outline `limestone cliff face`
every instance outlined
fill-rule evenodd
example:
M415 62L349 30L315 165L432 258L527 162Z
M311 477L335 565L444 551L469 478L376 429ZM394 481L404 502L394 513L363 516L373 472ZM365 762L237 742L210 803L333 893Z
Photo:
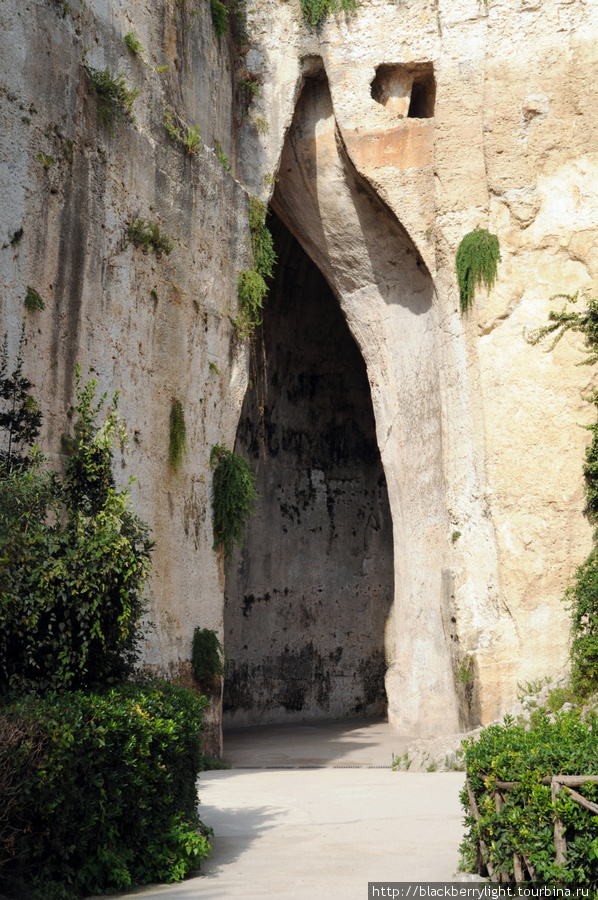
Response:
M567 335L551 355L526 344L523 332L544 323L556 293L598 288L598 123L593 96L598 70L598 8L588 0L410 0L394 3L366 0L352 17L334 16L315 31L302 24L298 1L248 4L248 51L241 65L264 81L246 116L234 103L240 61L232 41L215 37L208 4L170 3L73 2L67 15L55 0L23 4L4 0L0 35L0 256L2 325L15 349L28 284L46 301L46 310L28 315L27 373L46 414L43 445L55 454L72 397L75 362L104 389L121 389L121 409L133 439L120 465L123 482L134 471L133 504L152 525L157 543L149 602L156 629L146 650L147 661L168 671L188 659L195 625L223 630L224 570L211 545L209 450L217 441L233 447L247 383L248 351L233 329L238 271L251 265L247 235L247 191L265 198L327 282L365 364L376 441L392 523L392 545L378 540L378 567L392 572L384 645L389 716L394 727L426 735L499 716L514 696L517 680L561 672L567 657L567 614L560 600L567 580L591 547L591 529L583 517L582 460L592 409L580 396L593 387L593 370L577 366L583 356L581 339ZM479 224L499 235L502 255L497 286L463 319L459 313L454 261L461 236ZM113 134L102 124L81 63L84 56L91 67L125 73L127 85L141 89L135 104L136 124L116 121ZM125 225L139 216L157 223L177 241L171 256L158 258L124 243ZM185 406L189 453L178 477L168 467L168 416L173 398ZM253 591L246 558L237 557L227 572L228 606L243 649L242 602ZM187 125L200 125L204 146L193 156L169 138L163 125L168 109ZM269 591L258 539L252 554L260 597ZM134 30L147 50L145 65L127 50L122 36ZM296 588L308 581L276 544ZM226 173L211 150L219 140L233 167ZM370 553L362 545L351 579ZM352 555L356 538L347 531L346 549Z

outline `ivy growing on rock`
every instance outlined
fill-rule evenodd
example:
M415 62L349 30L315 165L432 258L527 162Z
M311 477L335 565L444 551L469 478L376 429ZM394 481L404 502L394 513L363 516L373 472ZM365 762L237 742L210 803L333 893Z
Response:
M496 280L498 263L501 259L498 237L485 229L478 228L463 237L459 246L456 257L456 269L460 294L460 305L461 313L466 313L472 306L476 288L483 283L489 291L493 286Z
M213 478L212 495L214 550L222 547L226 559L231 556L234 546L242 543L245 533L247 521L251 513L257 495L255 489L256 478L247 459L239 454L229 450L219 443L211 449L210 464L215 469Z

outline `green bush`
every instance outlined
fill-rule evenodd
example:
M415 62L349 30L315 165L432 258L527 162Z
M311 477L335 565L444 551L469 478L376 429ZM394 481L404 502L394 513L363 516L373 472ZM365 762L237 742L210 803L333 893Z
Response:
M533 712L530 727L506 717L503 725L491 725L482 732L478 740L468 739L463 744L467 772L480 812L480 820L477 824L470 813L466 788L461 793L468 831L461 847L463 869L475 870L477 838L481 835L489 849L490 859L498 871L513 877L513 853L525 854L535 869L540 882L563 882L598 888L598 819L590 812L577 806L564 790L558 794L556 810L552 800L550 787L541 783L543 777L558 774L582 775L598 773L598 744L596 740L597 716L592 714L589 722L582 721L579 711L557 712L552 718L543 708ZM556 866L553 825L555 811L564 823L567 851L565 866ZM519 782L519 787L503 791L505 801L500 812L496 811L494 793L496 780ZM598 801L598 784L589 783L575 789L589 800Z
M208 833L197 817L196 779L201 763L200 730L205 700L176 685L151 680L126 684L101 693L72 692L40 699L29 697L0 710L0 769L11 788L7 824L0 833L0 872L4 888L13 897L79 896L118 890L155 881L178 881L197 868L209 851Z
M74 436L65 440L66 458L64 477L43 469L43 458L36 450L27 469L13 468L0 480L0 692L76 688L121 678L131 671L137 655L144 609L143 591L150 567L151 542L147 526L130 510L128 491L115 489L111 468L113 443L121 432L116 411L116 398L101 427L95 421L106 397L95 403L95 381L82 386L77 370Z
M222 657L223 647L214 630L196 628L193 636L191 661L195 676L202 689L206 690L212 686L215 678L224 676L224 669Z
M45 303L37 291L28 285L24 302L26 308L29 312L33 312L46 309Z
M212 449L210 456L210 464L215 467L212 489L212 497L214 549L222 546L226 558L231 555L235 544L240 545L244 537L247 520L251 513L256 496L255 486L256 478L246 458L217 444Z
M463 237L459 246L456 257L456 267L460 296L460 308L462 313L466 312L472 307L476 287L483 283L489 291L496 281L498 262L501 260L498 237L483 229L478 228Z

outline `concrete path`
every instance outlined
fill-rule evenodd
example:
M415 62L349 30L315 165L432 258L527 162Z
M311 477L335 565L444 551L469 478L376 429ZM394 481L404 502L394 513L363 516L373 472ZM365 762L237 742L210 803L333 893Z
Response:
M449 881L457 867L462 828L458 794L464 780L463 773L419 773L391 772L391 752L402 753L407 740L391 736L385 721L351 722L305 726L244 729L225 735L225 757L233 769L203 773L200 780L201 818L215 830L212 855L200 875L178 885L142 889L132 894L138 900L157 898L173 900L258 900L275 897L284 900L366 900L368 881Z

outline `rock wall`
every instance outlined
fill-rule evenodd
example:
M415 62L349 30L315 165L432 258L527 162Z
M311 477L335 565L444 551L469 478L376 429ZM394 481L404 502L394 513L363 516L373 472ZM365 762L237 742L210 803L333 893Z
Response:
M81 364L83 378L96 377L100 391L120 390L119 408L131 438L124 456L117 459L117 479L125 485L133 473L132 502L137 512L151 524L156 543L149 597L149 618L156 626L145 649L145 661L161 672L187 675L194 627L222 628L223 573L220 559L212 550L209 452L216 441L232 446L246 383L246 348L238 342L230 318L235 313L237 272L248 265L247 193L222 166L212 151L216 138L234 159L233 47L215 37L207 3L197 16L186 3L72 3L68 12L52 0L29 4L2 3L0 37L3 81L0 96L0 270L2 281L0 328L8 331L10 348L14 353L25 309L23 303L28 284L44 299L47 309L27 315L26 372L45 417L41 444L55 463L72 404L75 365ZM116 119L112 128L100 122L96 95L90 92L82 65L83 54L92 68L124 73L128 87L140 89L134 105L135 123ZM176 241L172 254L159 258L125 242L125 226L140 217L157 224ZM173 398L183 403L187 430L187 453L178 476L169 467L169 416ZM196 155L170 139L163 124L168 110L184 125L200 125L204 144ZM143 61L129 52L122 37L135 30L146 50ZM219 703L213 710L216 732L210 745L219 750Z
M248 353L233 329L238 271L250 265L247 237L247 191L267 199L330 285L365 362L392 518L396 633L387 637L389 714L393 727L425 735L493 719L511 704L518 680L561 673L567 657L567 612L559 600L569 577L591 547L591 528L584 519L581 465L592 408L581 399L594 385L594 370L576 366L584 356L580 336L567 335L550 355L525 343L524 332L544 323L556 292L597 291L598 170L594 86L598 72L598 8L589 0L365 0L353 16L333 16L317 30L303 26L297 0L248 3L248 53L241 59L232 41L214 35L208 3L92 0L86 4L5 0L0 11L0 228L1 326L15 352L27 285L40 292L47 309L28 315L26 369L45 414L43 446L53 457L73 399L73 366L98 379L102 391L118 387L132 442L118 466L123 483L134 471L133 503L152 526L157 543L149 599L155 630L146 649L146 661L168 672L184 668L196 624L222 630L224 573L211 545L209 449L216 441L233 446L247 380ZM454 261L460 238L479 224L499 235L503 257L493 292L479 292L471 314L459 316ZM124 73L127 85L141 89L134 106L137 121L102 125L82 67L84 56L91 67ZM139 216L157 223L177 241L171 256L159 258L124 243L125 225ZM178 477L168 468L168 416L173 398L185 405L189 453ZM167 136L163 115L172 109L185 126L200 125L204 146L193 156ZM264 82L247 115L234 103L240 66ZM127 50L122 37L134 30L147 50L144 63ZM219 140L233 167L226 173L211 150Z

